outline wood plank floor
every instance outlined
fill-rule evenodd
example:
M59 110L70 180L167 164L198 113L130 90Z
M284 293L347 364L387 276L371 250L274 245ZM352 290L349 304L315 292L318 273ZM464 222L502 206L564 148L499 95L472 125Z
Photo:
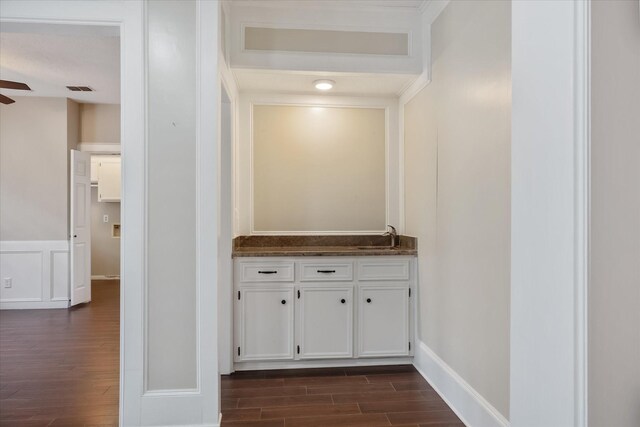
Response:
M92 302L71 309L39 310L0 310L0 426L23 427L56 426L116 426L118 422L119 367L119 281L93 281Z
M0 426L14 427L77 426L116 426L118 422L119 356L119 283L115 281L94 281L92 302L69 310L22 310L0 311ZM240 372L222 378L223 426L299 427L340 426L428 426L432 427L463 426L460 421L411 365L399 366Z
M464 425L412 365L391 366L238 372L222 378L222 399L223 427L243 426L248 427L359 427L396 426L463 427Z

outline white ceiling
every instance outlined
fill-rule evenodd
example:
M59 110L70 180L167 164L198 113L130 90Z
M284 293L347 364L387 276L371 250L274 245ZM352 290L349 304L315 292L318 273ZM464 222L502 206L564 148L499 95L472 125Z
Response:
M288 94L317 94L360 96L399 96L403 90L417 79L418 75L396 74L360 74L313 72L300 72L264 70L232 69L241 92L264 92ZM332 90L325 92L318 91L313 87L313 82L319 79L330 79L336 82Z
M2 23L0 27L0 79L23 82L30 86L31 91L0 89L1 93L10 97L25 96L66 97L79 102L120 104L120 41L117 28L90 26L51 25ZM65 86L90 86L95 92L71 92Z

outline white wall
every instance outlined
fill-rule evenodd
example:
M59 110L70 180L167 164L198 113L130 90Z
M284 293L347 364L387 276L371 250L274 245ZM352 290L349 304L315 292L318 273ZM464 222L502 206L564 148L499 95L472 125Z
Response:
M510 46L511 36L510 3L497 1L453 1L447 6L431 27L432 82L404 107L405 161L405 229L407 234L417 236L419 243L420 304L418 337L436 357L453 371L488 403L489 413L495 408L505 418L509 417L510 207L510 117L511 109ZM461 405L462 416L472 423L480 419ZM454 405L461 402L450 395Z
M593 427L634 427L640 425L640 178L640 14L638 0L621 1L595 1L591 3L592 21L592 85L591 112L592 116L591 163L591 276L589 292L589 425Z
M5 241L30 240L68 240L68 177L67 100L63 98L15 97L16 103L8 105L0 105L0 240Z

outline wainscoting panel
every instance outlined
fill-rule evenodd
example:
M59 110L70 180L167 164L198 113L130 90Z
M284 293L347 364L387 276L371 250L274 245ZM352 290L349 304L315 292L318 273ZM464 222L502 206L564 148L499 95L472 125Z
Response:
M28 309L51 308L67 308L69 301L69 246L67 241L0 241L0 309ZM5 283L10 280L10 287Z

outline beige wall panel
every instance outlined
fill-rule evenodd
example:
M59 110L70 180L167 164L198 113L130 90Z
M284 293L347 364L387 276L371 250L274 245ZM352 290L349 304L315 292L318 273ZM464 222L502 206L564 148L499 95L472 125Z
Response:
M433 54L432 83L406 106L405 127L405 144L407 233L420 236L420 339L424 342L505 417L509 416L510 228L510 122L511 100L510 57L510 3L495 1L457 1L450 3L432 26Z
M8 105L0 104L0 240L68 240L68 179L67 100L63 98L15 97L15 103Z
M592 1L592 122L591 277L589 291L589 348L588 352L589 372L589 425L593 427L637 427L640 423L640 184L640 17L638 1Z
M406 56L409 52L409 35L404 33L368 32L323 30L271 28L245 27L245 49L254 50L301 52L335 53L348 54L401 55Z
M80 115L81 119L80 138L80 142L116 143L120 143L120 105L114 104L80 104Z
M196 81L196 31L197 5L195 1L156 1L147 3L148 32L148 85L147 210L147 332L147 389L152 390L194 389L198 386L197 335L196 244ZM172 47L171 60L167 61L167 45Z
M386 214L385 183L385 110L370 108L275 106L256 105L253 110L253 174L254 196L254 227L256 232L273 231L351 231L384 230Z

